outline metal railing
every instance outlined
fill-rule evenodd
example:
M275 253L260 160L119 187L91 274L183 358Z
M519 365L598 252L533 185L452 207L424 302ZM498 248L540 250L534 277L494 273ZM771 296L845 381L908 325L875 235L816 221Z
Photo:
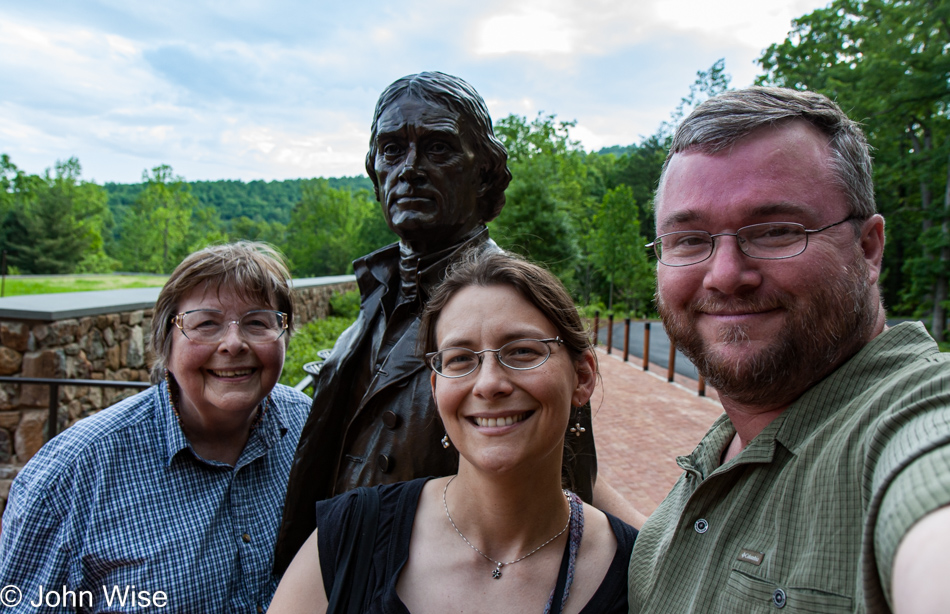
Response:
M332 349L327 349L319 350L317 353L319 360L306 363L302 368L307 374L303 379L294 386L295 389L302 392L308 387L312 385L316 376L317 376L325 361L331 355Z
M643 343L643 358L642 367L644 371L649 371L650 342L651 322L644 320ZM667 366L667 382L674 382L675 372L676 348L671 342ZM624 318L623 362L629 362L630 318ZM609 313L606 346L606 353L611 355L613 348L613 330L614 326L613 315ZM594 325L592 333L593 341L595 345L599 342L600 312L595 310ZM701 375L697 375L697 396L706 396L705 378Z
M119 381L111 380L68 379L50 378L39 378L0 376L0 383L10 383L24 385L44 385L49 387L49 415L47 423L47 440L51 439L58 433L59 387L64 386L89 387L145 389L153 385L147 382Z

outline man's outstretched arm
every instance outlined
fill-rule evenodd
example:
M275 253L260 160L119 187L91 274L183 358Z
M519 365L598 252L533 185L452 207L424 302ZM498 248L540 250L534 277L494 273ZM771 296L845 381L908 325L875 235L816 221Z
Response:
M928 514L912 526L901 541L894 559L891 590L893 610L896 614L941 614L947 612L947 580L950 576L950 506L946 506Z

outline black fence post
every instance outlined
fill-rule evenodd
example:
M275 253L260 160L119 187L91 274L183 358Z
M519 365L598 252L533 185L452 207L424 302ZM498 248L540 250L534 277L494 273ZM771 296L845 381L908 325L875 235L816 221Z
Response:
M58 428L58 408L59 404L58 397L59 385L54 383L49 385L49 408L47 430L47 440L51 440L57 434Z
M671 341L670 347L668 363L668 372L667 374L668 382L673 382L675 373L675 364L676 350L675 346Z
M643 357L643 370L647 371L649 368L650 340L650 335L651 323L648 321L644 321L644 334Z
M624 345L623 361L628 363L629 353L629 347L630 325L630 319L628 316L625 320Z
M613 321L613 315L611 312L608 316L608 322L607 345L607 354L611 354L612 348L612 343Z

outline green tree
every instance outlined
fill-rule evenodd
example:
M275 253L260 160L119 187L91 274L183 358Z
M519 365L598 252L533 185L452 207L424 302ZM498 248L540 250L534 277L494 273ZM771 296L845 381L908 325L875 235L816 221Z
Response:
M594 217L591 237L592 261L610 283L607 308L612 310L615 291L634 313L643 314L651 310L654 283L653 268L648 260L643 238L640 232L639 209L633 195L633 191L628 185L620 185L606 193Z
M372 216L381 217L376 202L367 190L354 191L332 188L326 179L313 179L303 184L301 201L293 209L287 233L287 243L285 252L290 260L294 274L301 276L315 276L343 274L350 270L352 260L364 254L364 249L376 249L366 244L368 240L377 238L364 233L364 228L369 229Z
M239 240L262 241L277 246L283 246L286 241L286 225L278 221L270 222L241 216L232 220L228 234L230 241Z
M172 168L167 165L161 165L143 173L144 188L136 197L131 210L124 218L115 250L115 255L125 269L141 272L170 273L179 262L192 251L214 241L219 241L224 238L214 226L214 219L206 213L196 220L197 224L193 229L193 216L197 203L188 186L181 177L174 176Z
M502 247L522 254L548 267L570 289L574 289L575 271L583 257L579 243L589 221L589 213L592 203L588 193L587 168L584 161L585 156L578 143L570 140L569 131L575 122L557 122L554 115L539 115L531 122L522 116L511 115L498 121L495 126L495 133L508 149L509 165L513 178L506 192L506 205L499 217L491 223L492 236Z
M818 91L836 100L850 116L861 121L875 153L875 179L878 209L888 217L888 241L884 265L885 298L895 309L920 315L929 310L932 334L939 340L944 338L950 274L950 196L948 192L950 165L950 126L948 119L950 59L950 3L946 0L834 0L830 5L795 20L787 41L770 46L759 60L766 72L758 82Z
M77 158L57 162L52 173L48 168L43 176L28 176L17 169L6 155L0 164L2 192L0 207L4 230L0 237L4 247L8 252L8 262L24 273L43 274L59 274L90 270L97 271L109 270L113 264L105 255L103 248L103 229L109 222L106 193L99 185L81 180L81 166Z

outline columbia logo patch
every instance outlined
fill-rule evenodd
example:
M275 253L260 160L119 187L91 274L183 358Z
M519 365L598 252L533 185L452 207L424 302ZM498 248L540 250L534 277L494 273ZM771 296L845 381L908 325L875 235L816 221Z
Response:
M759 552L748 549L743 549L739 554L737 558L740 561L747 562L757 566L761 564L764 558L764 553Z

